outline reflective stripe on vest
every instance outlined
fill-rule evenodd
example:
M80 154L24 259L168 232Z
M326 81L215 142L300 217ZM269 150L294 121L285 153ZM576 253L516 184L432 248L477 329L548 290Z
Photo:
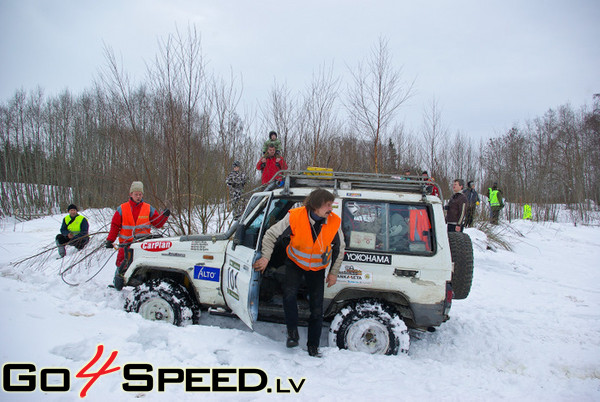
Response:
M77 215L71 222L67 223L67 218L71 218L71 216L67 215L64 219L67 229L69 232L75 235L79 234L81 230L81 222L83 221L84 217L80 215Z
M491 207L492 206L500 206L498 195L499 190L494 190L490 189L489 192L490 197L489 198Z
M426 209L411 209L409 213L409 237L411 242L418 241L424 241L426 246L426 250L430 251L429 233L431 226L427 213Z
M149 220L150 208L150 204L142 203L140 212L136 221L134 221L132 209L130 204L128 202L121 204L122 220L122 225L118 237L120 243L131 242L135 235L146 234L150 234L151 225Z
M333 213L329 215L326 222L322 226L319 234L314 242L312 234L313 230L309 220L308 213L305 207L302 207L289 210L289 218L292 234L290 238L290 243L286 250L288 257L301 268L305 270L318 271L326 268L331 261L332 250L331 245L339 229L341 222L340 217Z

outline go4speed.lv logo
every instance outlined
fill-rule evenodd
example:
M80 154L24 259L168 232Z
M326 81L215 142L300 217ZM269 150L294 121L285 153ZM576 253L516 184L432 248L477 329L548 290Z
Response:
M286 387L281 378L276 378L274 387L268 387L268 375L264 370L257 368L231 368L227 367L209 368L200 367L182 368L155 368L149 363L126 363L123 367L117 366L111 367L119 352L114 350L104 364L96 371L92 371L92 367L98 363L104 351L103 345L98 345L95 356L75 374L75 378L87 381L80 391L79 396L84 399L92 386L100 377L122 370L122 376L125 381L121 385L121 389L126 392L149 392L156 389L160 392L164 392L167 384L181 384L187 392L257 392L262 391L280 393L299 393L305 382L305 377L297 381L291 378L287 378L290 388ZM24 393L37 391L39 379L39 390L48 393L69 392L71 388L71 374L69 368L42 368L37 375L36 364L28 363L5 363L2 368L2 388L4 392L13 393Z

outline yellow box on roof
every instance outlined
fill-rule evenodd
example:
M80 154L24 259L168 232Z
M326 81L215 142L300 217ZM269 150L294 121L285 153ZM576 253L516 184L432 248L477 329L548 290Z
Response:
M333 170L332 168L312 167L307 167L307 171L310 171L304 173L305 175L318 176L332 176Z

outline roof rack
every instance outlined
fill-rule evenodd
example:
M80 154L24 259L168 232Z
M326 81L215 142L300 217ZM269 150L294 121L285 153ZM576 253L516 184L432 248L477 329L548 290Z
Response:
M292 170L283 170L277 172L276 177L272 179L274 185L267 186L270 189L283 186L285 194L289 194L290 188L297 187L315 187L332 188L336 195L338 190L347 190L364 189L401 191L421 194L424 196L431 194L433 186L437 187L441 195L441 189L437 183L424 181L421 176L407 176L354 172L336 172L328 170L306 170L302 171Z

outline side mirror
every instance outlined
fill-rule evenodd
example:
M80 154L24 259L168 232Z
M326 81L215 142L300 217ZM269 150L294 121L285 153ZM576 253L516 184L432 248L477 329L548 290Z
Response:
M243 224L239 224L236 230L234 235L232 248L234 251L238 244L243 244L245 233L246 226Z

